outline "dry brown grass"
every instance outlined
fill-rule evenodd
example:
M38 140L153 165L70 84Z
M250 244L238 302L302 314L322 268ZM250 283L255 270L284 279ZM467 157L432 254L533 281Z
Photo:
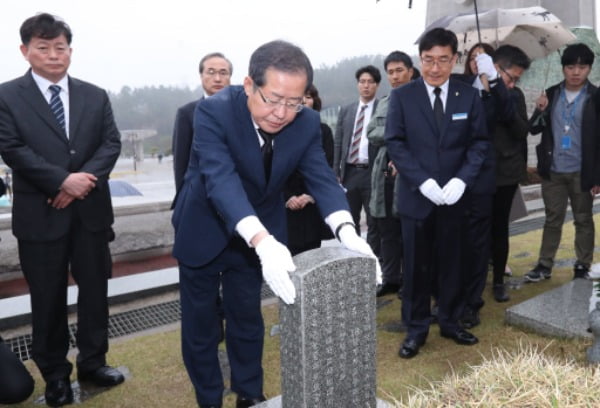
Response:
M425 408L434 407L466 407L470 408L491 407L600 407L600 371L593 367L584 366L570 359L562 359L548 356L541 348L522 343L516 350L493 349L490 358L484 358L480 365L470 366L468 371L461 375L453 372L439 382L430 382L427 388L412 388L409 396L396 404L397 407Z

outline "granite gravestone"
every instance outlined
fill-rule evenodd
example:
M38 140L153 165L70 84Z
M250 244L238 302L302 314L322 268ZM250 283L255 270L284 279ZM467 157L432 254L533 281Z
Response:
M294 305L281 304L280 316L282 395L257 406L264 407L306 408L319 407L344 408L359 407L385 407L385 403L376 399L376 333L375 260L341 248L329 247L305 252L293 258L298 270L290 275L298 292Z

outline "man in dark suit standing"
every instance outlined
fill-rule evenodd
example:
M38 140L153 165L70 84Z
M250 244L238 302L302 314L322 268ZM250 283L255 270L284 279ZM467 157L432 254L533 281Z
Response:
M344 194L326 160L321 143L320 116L315 110L303 109L303 98L312 81L313 71L309 60L301 49L284 41L273 41L258 48L251 56L248 75L241 86L232 86L197 105L195 112L194 135L189 165L173 216L175 239L173 254L179 262L182 315L182 347L184 362L195 389L200 407L221 407L224 386L218 359L219 323L216 300L221 284L226 321L226 342L231 371L231 389L237 393L236 408L249 407L264 400L261 365L264 329L260 307L260 294L263 278L277 296L287 304L295 302L295 289L288 275L295 267L289 251L284 244L287 238L285 205L282 192L285 182L295 170L299 171L325 220L336 236L346 248L374 257L372 250L356 233Z
M33 358L46 382L46 403L51 406L60 406L74 401L69 378L73 367L66 357L69 347L66 296L69 270L79 287L77 345L79 352L77 359L78 379L104 386L116 385L125 380L120 372L106 365L106 354L108 350L108 321L107 280L111 274L111 259L108 242L115 235L112 231L113 214L108 183L109 175L120 153L120 136L114 121L108 95L100 88L66 75L70 64L72 34L68 24L44 12L28 19L21 26L21 52L32 68L23 76L0 85L0 152L5 162L13 171L14 200L12 218L13 234L17 237L21 267L29 286L31 298L33 337Z
M175 120L172 141L173 165L176 191L176 195L180 190L183 182L184 175L188 165L193 135L193 121L194 109L197 103L211 96L222 89L230 85L230 80L233 69L231 62L221 53L216 52L205 55L201 60L199 64L199 71L203 93L202 97L198 100L190 102L178 109ZM171 207L174 208L175 204L175 199Z
M379 69L371 65L357 69L355 76L359 93L359 101L347 105L341 108L338 116L334 138L334 170L339 180L346 189L346 195L357 231L360 235L360 227L361 209L365 211L368 230L367 235L367 241L378 256L380 251L380 236L375 222L371 219L369 205L371 186L370 171L377 149L369 144L367 136L367 126L377 106L376 94L381 78Z
M489 147L482 105L477 90L467 84L451 79L450 74L457 58L457 38L453 32L443 29L433 29L424 35L419 45L423 77L391 91L385 136L388 153L399 173L398 188L398 211L401 217L405 262L402 317L407 326L407 335L399 351L401 358L413 358L427 339L430 321L430 303L434 284L438 284L438 319L441 336L453 339L458 344L470 345L478 342L477 338L459 326L458 321L462 303L460 299L461 271L461 251L468 205L465 189L473 185ZM432 271L438 271L437 281Z

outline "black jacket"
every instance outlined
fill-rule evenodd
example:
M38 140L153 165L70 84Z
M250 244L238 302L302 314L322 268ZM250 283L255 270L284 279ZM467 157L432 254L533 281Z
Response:
M583 117L581 127L582 158L581 169L581 188L583 192L589 190L596 185L600 185L600 133L598 127L599 123L600 93L597 87L588 82L587 87L587 95L583 109ZM554 145L554 137L552 129L552 112L559 95L561 82L547 89L546 93L549 103L544 111L535 110L529 122L530 130L532 134L542 133L541 141L536 147L538 174L545 179L550 179L550 171L553 159Z

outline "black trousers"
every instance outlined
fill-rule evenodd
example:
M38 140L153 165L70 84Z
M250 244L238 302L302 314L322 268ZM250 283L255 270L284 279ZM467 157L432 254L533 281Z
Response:
M2 340L0 336L0 404L13 404L21 402L27 399L32 393L34 389L34 380L21 362Z
M437 206L425 219L419 220L404 216L401 217L404 252L404 282L402 300L402 318L407 326L407 337L424 340L428 334L431 314L430 309L431 298L436 284L438 293L437 303L439 307L438 320L441 330L452 332L458 329L458 319L462 311L461 287L462 277L461 271L462 245L466 223L465 216L457 216L457 211L447 206Z
M367 242L371 247L376 256L380 259L381 246L380 242L381 238L376 223L372 218L369 211L369 204L371 188L371 183L370 168L359 168L346 164L343 186L347 189L346 195L350 208L351 213L357 230L357 233L360 237L360 222L361 210L364 209L366 215L367 229Z
M72 365L66 358L69 347L69 334L67 316L67 288L69 270L78 287L76 344L78 348L77 365L80 372L92 371L106 364L105 355L108 350L108 319L107 280L111 274L112 264L108 244L110 231L91 232L84 228L80 221L75 218L68 234L60 239L49 242L37 242L18 240L21 267L29 287L31 297L33 338L32 347L33 358L46 382L70 376Z
M389 181L387 178L384 187L384 196L386 213L386 217L378 218L373 217L380 235L381 245L381 262L383 283L398 284L402 284L402 260L403 256L402 237L401 223L399 218L392 215L394 182L393 177Z
M504 280L504 273L507 262L509 250L509 220L512 203L518 185L498 186L496 192L493 197L492 234L492 250L493 272L493 284L502 284Z
M466 302L466 306L476 311L480 309L484 304L482 296L486 284L488 267L490 255L491 239L492 194L472 194L470 198L466 244L464 247L465 252L464 257L464 297Z

